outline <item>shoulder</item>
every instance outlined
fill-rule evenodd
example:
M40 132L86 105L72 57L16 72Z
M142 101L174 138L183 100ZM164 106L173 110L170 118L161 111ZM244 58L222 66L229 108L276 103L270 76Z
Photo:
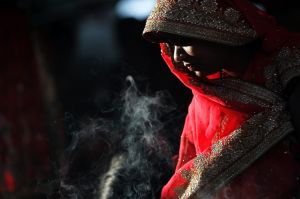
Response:
M272 62L272 63L265 67L265 72L264 70L266 81L266 87L271 90L279 94L284 94L287 89L291 89L291 83L293 79L293 87L296 87L294 79L297 79L297 77L300 77L300 47L299 45L295 46L289 47L284 47L279 50Z

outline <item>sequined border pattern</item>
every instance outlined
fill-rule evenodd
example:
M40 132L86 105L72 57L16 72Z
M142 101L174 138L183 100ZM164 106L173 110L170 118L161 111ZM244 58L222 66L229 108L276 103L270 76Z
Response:
M181 36L191 37L235 46L238 45L242 45L251 41L256 37L255 31L243 20L239 11L232 8L219 8L218 4L216 0L159 0L148 19L143 33L145 37L151 40L151 35L159 32L163 32L180 35ZM149 36L148 33L151 33Z
M205 94L212 96L217 96L224 101L228 105L232 102L238 102L244 104L255 104L265 108L275 108L275 106L277 110L282 110L285 106L283 99L275 93L263 87L249 83L239 79L233 78L226 79L222 79L211 81L212 86L208 85L200 85L202 88Z
M265 109L273 109L279 111L285 110L285 102L280 96L273 92L261 86L255 85L239 79L233 78L226 78L224 79L212 80L208 83L202 82L198 82L200 83L196 85L192 83L188 86L200 91L198 92L205 94L206 97L212 100L222 101L227 107L235 109L242 110L245 105L252 105L259 106ZM199 94L195 93L196 97Z
M209 80L209 82L198 81L195 77L190 77L190 84L187 84L188 87L193 88L201 93L205 94L209 98L213 100L215 98L222 100L226 106L237 109L241 108L238 106L251 105L257 105L263 108L272 108L280 111L285 108L285 102L279 94L268 88L247 82L240 79L235 78L231 77L220 79L213 80ZM167 54L171 57L174 68L181 73L185 73L186 69L185 70L181 63L176 63L173 59L172 52L172 48L165 46L168 50ZM197 92L195 95L197 96Z
M235 131L229 136L213 145L211 154L207 156L203 155L199 155L194 161L194 168L191 170L181 171L184 176L189 182L184 192L180 195L178 197L182 199L191 198L207 198L223 185L228 182L240 173L267 151L275 144L283 138L294 129L289 121L289 116L287 113L270 110L265 112L257 114L250 119L239 129Z
M230 106L231 101L239 102L241 104L255 104L264 108L264 111L255 115L239 128L233 132L227 137L214 144L209 155L199 155L194 161L194 167L190 170L182 170L182 177L188 181L184 188L177 187L178 198L207 198L223 185L227 183L232 179L239 174L267 151L275 144L289 134L293 129L290 119L289 113L285 112L285 102L279 95L263 87L256 85L234 78L211 80L209 84L202 83L194 88L200 87L207 97L212 97L216 96L220 99L224 100L225 104Z
M266 87L275 92L280 94L286 87L289 81L295 77L300 76L300 51L299 47L293 47L291 48L285 47L280 50L280 51L275 61L266 67L264 73L266 80Z

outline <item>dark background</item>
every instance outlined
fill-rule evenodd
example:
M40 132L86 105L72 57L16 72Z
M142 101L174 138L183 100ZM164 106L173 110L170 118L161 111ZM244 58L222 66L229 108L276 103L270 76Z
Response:
M16 1L8 0L1 3L0 12L0 158L0 198L45 198L47 193L51 192L51 182L59 178L62 155L70 142L72 132L76 131L84 121L90 118L104 118L113 119L115 115L113 109L125 85L125 76L132 75L142 93L150 95L160 90L170 91L173 101L177 106L178 117L176 125L179 133L181 128L191 94L170 72L161 59L159 46L145 41L141 35L146 19L137 19L129 17L121 17L116 12L117 0L22 0ZM179 139L179 135L165 135L174 145L173 150L177 152Z
M141 35L146 19L137 19L129 17L121 17L116 12L116 6L119 0L8 0L1 1L0 8L0 198L45 198L52 190L52 182L59 182L62 156L69 145L72 133L80 128L80 125L90 118L105 118L109 120L114 120L115 114L115 102L120 98L120 94L126 85L125 79L128 75L132 75L142 93L150 95L160 90L168 91L177 107L175 112L170 119L175 121L173 127L178 129L174 132L165 132L163 136L169 141L173 154L178 150L179 135L191 96L190 92L170 73L160 56L159 45L146 42ZM299 8L296 1L289 0L284 2L276 1L260 0L266 6L268 11L277 17L279 23L291 30L298 31L300 26ZM109 148L99 148L105 153ZM96 147L91 151L100 149Z

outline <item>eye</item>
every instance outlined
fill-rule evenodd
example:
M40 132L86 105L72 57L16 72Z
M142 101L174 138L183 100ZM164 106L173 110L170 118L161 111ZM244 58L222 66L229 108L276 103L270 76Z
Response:
M166 43L168 42L164 43L166 48L168 49L169 53L173 53L174 49L175 46L170 43Z
M169 43L164 43L168 50L171 52L174 50L174 45L173 45Z
M179 40L175 42L175 45L184 47L187 46L191 46L192 44L193 43L189 40Z
M167 43L173 46L188 46L192 45L193 41L190 39L183 37L174 37L166 39Z

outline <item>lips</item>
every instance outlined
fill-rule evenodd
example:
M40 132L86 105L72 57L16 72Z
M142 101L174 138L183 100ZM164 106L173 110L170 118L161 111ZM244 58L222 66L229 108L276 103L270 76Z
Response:
M190 71L197 77L201 78L205 78L205 73L202 71L201 71L200 67L192 65L193 64L185 64L184 66Z
M187 67L188 70L192 72L196 71L200 71L199 67L188 64L186 64L185 67Z
M207 69L206 67L202 68L204 66L201 64L195 64L191 63L183 62L184 67L188 70L191 77L197 80L206 81L214 79L217 79L221 77L221 73L219 72L223 70L221 70L216 67L212 67ZM209 69L211 70L208 70Z
M198 77L202 77L202 73L199 71L194 71L195 75Z

